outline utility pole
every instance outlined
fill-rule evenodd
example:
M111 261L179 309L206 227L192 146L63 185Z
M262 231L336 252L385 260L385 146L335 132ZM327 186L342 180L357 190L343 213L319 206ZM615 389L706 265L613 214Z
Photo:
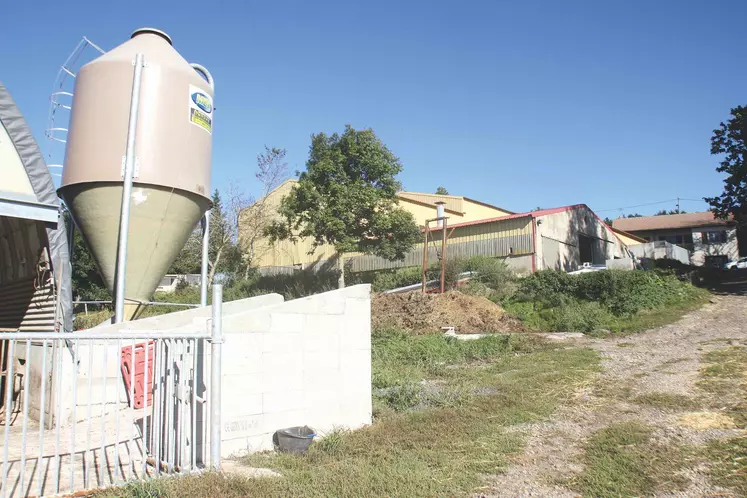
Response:
M680 199L678 196L677 201L677 206L676 204L677 214L681 213L680 212Z

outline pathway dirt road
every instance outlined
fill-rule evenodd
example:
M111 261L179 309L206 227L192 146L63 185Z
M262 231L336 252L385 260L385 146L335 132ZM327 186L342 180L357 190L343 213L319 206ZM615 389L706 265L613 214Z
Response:
M593 384L578 392L575 399L546 422L519 426L514 429L527 435L527 445L524 452L514 460L505 473L491 479L492 490L486 496L517 497L571 497L579 495L564 485L583 470L583 454L585 441L593 432L616 422L638 420L655 428L654 437L657 441L689 445L702 445L713 439L733 436L745 433L720 422L720 415L715 409L691 415L691 423L683 423L683 413L644 406L629 401L637 396L650 393L666 393L691 397L702 402L707 395L696 384L702 364L702 354L729 345L747 346L747 296L718 296L701 309L686 316L675 324L622 338L608 339L577 338L571 345L593 348L601 353L603 370ZM709 482L704 468L696 466L683 471L689 483L686 489L662 496L736 496ZM710 398L711 406L723 400Z

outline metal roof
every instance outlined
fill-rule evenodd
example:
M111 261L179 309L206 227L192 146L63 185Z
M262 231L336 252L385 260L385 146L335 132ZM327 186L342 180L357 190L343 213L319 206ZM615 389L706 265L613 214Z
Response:
M732 225L734 222L730 220L717 219L711 211L703 212L680 214L639 217L625 218L618 218L613 221L613 228L629 232L634 232L677 229L684 228L690 228L725 225Z

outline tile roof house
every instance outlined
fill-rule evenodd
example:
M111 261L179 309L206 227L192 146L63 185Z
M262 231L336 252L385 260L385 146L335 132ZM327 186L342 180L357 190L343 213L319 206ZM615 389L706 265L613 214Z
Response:
M613 228L627 232L650 241L666 241L680 246L691 251L691 263L697 265L721 265L726 262L736 260L739 256L736 225L734 221L716 218L710 211L705 212L626 218L619 218L613 221Z

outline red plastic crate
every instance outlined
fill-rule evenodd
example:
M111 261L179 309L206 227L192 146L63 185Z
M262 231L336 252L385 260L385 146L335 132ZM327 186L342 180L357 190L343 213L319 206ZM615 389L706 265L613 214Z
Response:
M130 405L137 409L142 409L144 404L145 378L145 351L146 343L135 344L134 373L134 387L133 391L134 405L132 399L130 399ZM122 348L121 355L121 369L128 398L130 397L131 389L131 380L133 365L132 345ZM152 406L153 400L153 381L154 375L153 368L155 352L155 341L152 340L147 343L148 351L148 369L147 390L147 407Z

